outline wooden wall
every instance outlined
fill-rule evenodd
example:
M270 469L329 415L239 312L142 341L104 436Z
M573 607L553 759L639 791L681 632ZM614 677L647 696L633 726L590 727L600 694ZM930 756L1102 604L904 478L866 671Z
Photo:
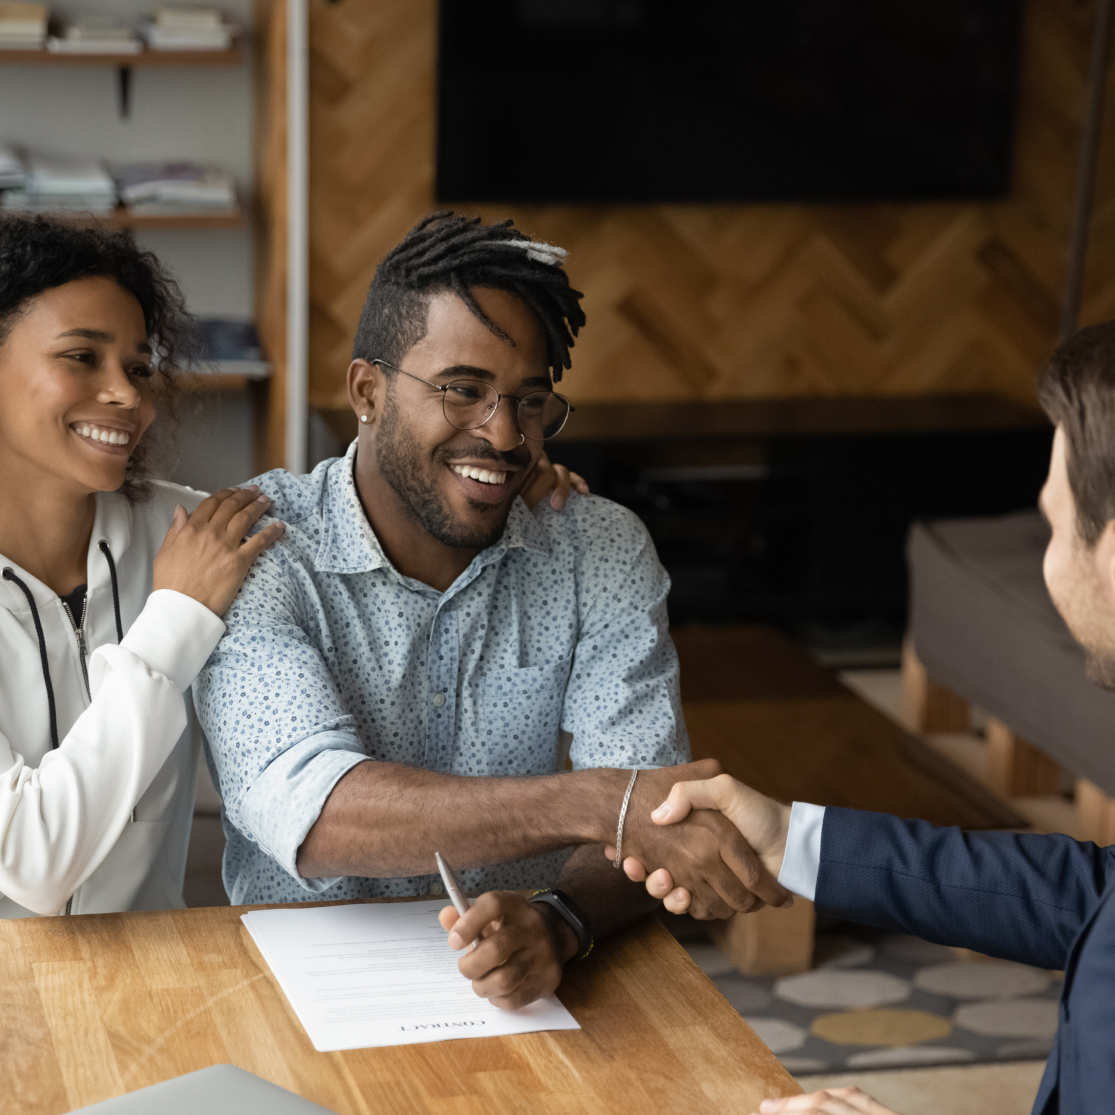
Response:
M512 215L526 232L570 248L569 273L586 295L588 320L565 388L575 401L992 391L1031 400L1034 372L1056 339L1094 4L1078 0L1028 0L1013 187L1009 201L976 204L625 206L468 207L493 218ZM343 377L364 293L377 261L433 202L434 0L311 1L311 403L320 406L344 406ZM1115 98L1110 88L1082 320L1115 317Z

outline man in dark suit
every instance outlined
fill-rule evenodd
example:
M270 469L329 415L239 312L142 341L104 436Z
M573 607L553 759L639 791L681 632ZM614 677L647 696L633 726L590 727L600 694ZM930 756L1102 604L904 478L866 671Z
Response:
M718 809L732 821L785 887L816 902L818 908L858 922L907 932L941 943L1064 972L1057 1033L1033 1109L1034 1115L1087 1115L1115 1110L1115 850L1061 836L966 832L880 814L797 803L788 808L723 775L707 781L677 783L652 817L662 825L679 821L693 809ZM1098 684L1115 689L1115 326L1114 322L1083 329L1056 351L1040 382L1040 400L1056 427L1048 476L1038 502L1052 530L1042 569L1053 602L1086 654L1088 676ZM836 1090L762 1102L761 1111L888 1115L887 1109L857 1089ZM627 859L625 869L673 911L684 912L689 898L661 868L647 876L642 864Z

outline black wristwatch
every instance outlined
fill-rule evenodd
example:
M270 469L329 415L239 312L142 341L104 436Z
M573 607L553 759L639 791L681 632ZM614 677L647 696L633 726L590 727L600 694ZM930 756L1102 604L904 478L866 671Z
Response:
M574 959L583 959L590 954L594 946L594 938L590 927L581 910L569 896L561 890L550 888L534 892L528 900L532 903L544 904L555 910L558 914L573 931L577 941L577 952Z

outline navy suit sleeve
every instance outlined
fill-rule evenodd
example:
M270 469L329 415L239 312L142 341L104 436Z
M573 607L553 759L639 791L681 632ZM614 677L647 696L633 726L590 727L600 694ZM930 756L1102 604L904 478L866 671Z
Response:
M901 930L932 941L1052 969L1064 968L1071 944L1100 897L1109 874L1115 870L1115 851L1061 836L972 832L873 813L828 807L823 824L820 863L815 900L817 907L859 923Z

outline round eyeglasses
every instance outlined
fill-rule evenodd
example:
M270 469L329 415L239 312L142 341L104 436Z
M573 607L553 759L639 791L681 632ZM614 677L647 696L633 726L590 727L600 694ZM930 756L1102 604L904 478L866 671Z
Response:
M500 394L489 382L473 378L454 379L444 384L436 384L377 357L369 362L410 377L441 393L444 416L451 426L464 430L480 428L492 418L503 399L515 402L516 421L520 432L526 440L543 441L559 434L574 408L564 396L548 390L532 391L520 396Z

